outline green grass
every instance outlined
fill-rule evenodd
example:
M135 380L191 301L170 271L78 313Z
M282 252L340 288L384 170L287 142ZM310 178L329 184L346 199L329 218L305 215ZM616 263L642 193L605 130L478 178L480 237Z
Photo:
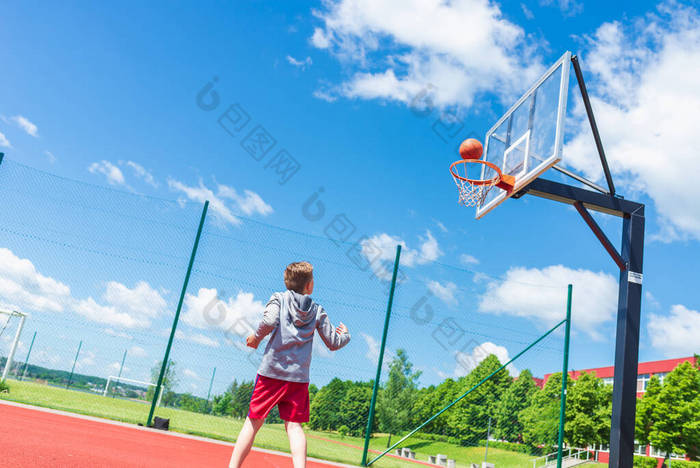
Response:
M0 394L0 399L130 423L145 423L150 407L145 403L108 397L28 382L10 381L10 392ZM200 414L171 408L158 408L155 415L170 419L170 429L174 431L233 442L244 422L238 419ZM308 456L316 458L357 465L361 458L361 450L355 448L329 443L318 438L324 438L362 447L364 439L330 433L307 430L308 438ZM456 460L458 466L467 466L471 463L482 464L484 452L484 447L461 447L450 443L411 438L404 445L415 451L419 460L427 461L428 455L443 454ZM288 452L288 444L283 424L268 424L261 429L255 441L257 447ZM531 456L499 449L489 448L488 461L501 468L531 467ZM420 465L385 457L372 466L387 468L415 468ZM387 436L379 436L372 439L370 445L372 449L383 451L387 444Z

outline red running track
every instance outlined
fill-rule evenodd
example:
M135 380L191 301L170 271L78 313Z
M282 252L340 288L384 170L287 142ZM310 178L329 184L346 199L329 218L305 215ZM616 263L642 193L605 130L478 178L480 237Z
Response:
M2 430L0 441L0 467L23 467L120 468L127 467L227 467L233 445L209 440L153 430L130 425L105 421L0 402L0 423ZM287 455L269 451L253 450L244 464L245 468L262 467L292 467L291 458ZM312 468L338 467L343 465L308 460L307 467Z

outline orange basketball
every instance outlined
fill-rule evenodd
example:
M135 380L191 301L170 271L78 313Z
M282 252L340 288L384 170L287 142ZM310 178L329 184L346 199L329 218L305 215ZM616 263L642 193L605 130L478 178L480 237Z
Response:
M463 141L460 146L459 149L460 156L464 159L478 159L482 156L483 150L482 143L472 137Z

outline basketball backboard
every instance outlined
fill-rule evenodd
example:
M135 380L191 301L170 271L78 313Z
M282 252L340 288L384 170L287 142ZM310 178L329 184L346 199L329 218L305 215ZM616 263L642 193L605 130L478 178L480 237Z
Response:
M476 218L479 219L523 188L541 174L561 160L568 90L571 53L567 51L495 124L486 134L483 159L500 167L503 173L513 176L515 180L513 190L508 191L495 188L489 190L477 206ZM482 174L482 178L487 178L488 174ZM484 166L484 171L489 170Z

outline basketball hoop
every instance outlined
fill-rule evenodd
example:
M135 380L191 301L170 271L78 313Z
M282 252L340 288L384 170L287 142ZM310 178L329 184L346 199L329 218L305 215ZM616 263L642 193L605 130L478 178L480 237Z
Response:
M458 202L467 207L473 207L482 204L489 191L495 186L501 187L505 190L512 189L511 177L504 176L500 168L493 163L480 159L462 159L451 164L450 168L450 172L457 186L459 195ZM468 175L469 164L480 164L493 171L495 176L489 178L484 178L476 179L467 177ZM486 175L486 168L482 173L482 177ZM464 175L459 175L461 170ZM508 179L507 182L502 179Z

